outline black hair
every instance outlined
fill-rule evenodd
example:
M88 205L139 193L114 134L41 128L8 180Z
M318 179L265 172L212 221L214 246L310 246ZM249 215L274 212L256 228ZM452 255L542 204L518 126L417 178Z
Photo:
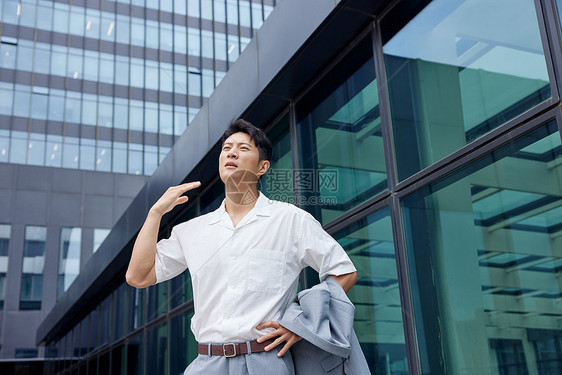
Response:
M270 161L272 154L272 143L264 132L260 129L251 124L251 123L240 118L236 120L232 120L226 130L222 135L221 144L224 145L224 142L233 134L240 132L248 134L258 149L260 161L265 160Z

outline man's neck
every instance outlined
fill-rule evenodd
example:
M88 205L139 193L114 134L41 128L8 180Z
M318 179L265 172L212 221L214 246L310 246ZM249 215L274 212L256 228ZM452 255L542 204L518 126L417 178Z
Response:
M249 189L236 192L236 194L232 194L227 190L226 192L225 209L229 215L233 223L234 227L244 218L244 216L254 208L258 198L259 194L256 188L249 188Z

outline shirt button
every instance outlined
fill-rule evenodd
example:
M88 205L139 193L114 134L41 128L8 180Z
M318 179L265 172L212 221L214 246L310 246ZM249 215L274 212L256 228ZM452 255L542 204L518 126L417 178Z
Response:
M233 256L233 260L237 261L236 260L239 258L237 256Z

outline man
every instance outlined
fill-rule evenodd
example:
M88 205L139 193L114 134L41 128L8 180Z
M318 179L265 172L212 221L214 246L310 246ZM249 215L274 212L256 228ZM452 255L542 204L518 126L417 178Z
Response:
M175 226L169 238L156 243L161 217L178 205L188 201L182 194L201 185L197 181L169 188L151 208L135 243L126 277L128 283L139 289L173 278L188 268L192 279L195 313L192 319L191 328L199 345L199 355L186 369L185 374L294 374L289 349L300 337L281 326L277 321L296 295L299 272L308 265L319 272L321 280L333 276L347 293L356 281L356 270L346 253L310 214L290 204L270 201L257 190L258 179L268 171L272 150L271 143L263 131L240 119L231 123L222 138L222 147L219 159L219 174L225 185L226 198L217 210Z

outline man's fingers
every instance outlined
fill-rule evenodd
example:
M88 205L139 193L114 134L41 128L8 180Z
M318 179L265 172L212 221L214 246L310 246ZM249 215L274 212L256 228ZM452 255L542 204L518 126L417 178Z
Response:
M184 196L179 197L176 201L176 205L178 204L182 204L187 202L188 201L188 197Z
M265 351L268 351L274 348L285 340L280 336L272 343L265 347Z
M198 187L201 186L201 182L199 181L195 181L193 182L185 183L178 186L182 192L185 192Z
M269 332L262 336L261 336L257 339L258 343L268 340L272 338L280 336L283 333L276 330Z
M268 321L266 322L260 323L256 328L261 330L262 329L271 327L274 328L279 328L280 326L278 322L272 321Z
M280 357L284 355L290 348L293 344L295 342L290 341L287 341L287 342L283 347L278 353L278 357Z

